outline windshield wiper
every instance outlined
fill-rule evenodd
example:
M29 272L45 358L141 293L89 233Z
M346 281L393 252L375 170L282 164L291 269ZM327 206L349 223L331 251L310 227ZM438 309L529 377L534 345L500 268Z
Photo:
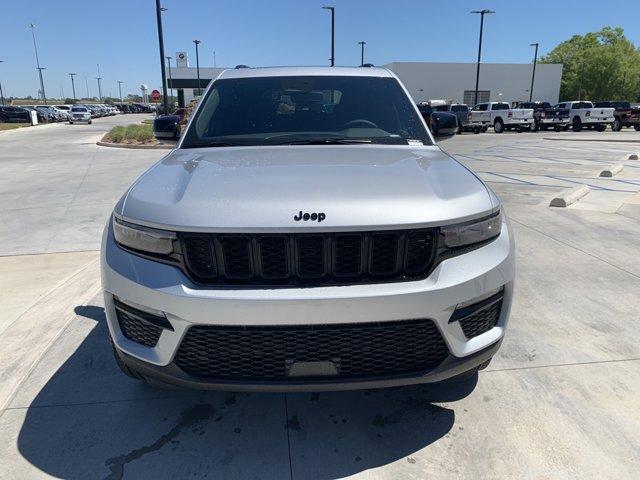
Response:
M338 138L332 138L315 138L296 140L291 140L284 142L278 144L285 145L334 145L357 144L369 144L373 142L369 139L360 139Z

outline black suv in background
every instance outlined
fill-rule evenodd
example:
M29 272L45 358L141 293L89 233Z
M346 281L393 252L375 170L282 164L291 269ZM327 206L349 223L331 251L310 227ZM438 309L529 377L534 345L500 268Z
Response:
M531 131L546 130L547 128L546 126L541 124L540 119L545 117L547 110L552 110L552 106L549 102L537 101L532 102L521 102L517 104L516 108L529 109L533 109L534 125L533 123Z
M31 119L29 111L25 108L9 106L2 106L0 109L0 122L11 122L30 123Z
M614 122L612 125L612 131L619 131L624 127L628 128L633 126L636 131L640 131L640 107L634 106L633 108L630 103L626 101L601 101L593 103L595 108L614 108Z

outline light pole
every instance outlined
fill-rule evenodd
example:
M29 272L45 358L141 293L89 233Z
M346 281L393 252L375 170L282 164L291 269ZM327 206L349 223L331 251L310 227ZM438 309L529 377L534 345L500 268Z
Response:
M88 101L90 98L88 83L87 76L84 76L85 81L86 93L87 96L86 97Z
M215 68L217 68L216 57L216 51L213 51L214 69Z
M169 81L170 87L169 86L170 91L170 95L173 103L173 95L172 80L171 65L171 61L172 57L170 56L166 56L168 67Z
M366 43L365 41L361 41L357 43L361 46L361 66L364 66L364 51Z
M162 12L168 9L160 7L160 0L156 0L156 11L159 45L161 65L162 87L163 97L164 113L168 115L168 103L167 86L165 66L164 59L165 61L164 48L163 36L162 23L162 17L161 19Z
M2 85L0 81L0 97L1 105L4 106L5 104L4 96L2 88ZM0 60L0 63L2 63L5 61Z
M74 73L69 73L69 75L71 79L73 96L73 101L75 105L76 102L76 97L74 81L74 76L78 74Z
M323 6L322 8L331 12L331 57L330 59L332 68L335 64L335 7L331 6Z
M45 91L42 71L45 68L41 68L39 63L39 59L37 45L35 35L35 24L31 23L28 25L31 29L36 59L37 68L39 75L40 87L42 99L43 103L46 104L46 95Z
M199 40L194 40L193 43L195 44L196 54L197 77L198 87L198 96L201 96L201 86L200 79L199 62L199 58L198 45L202 42Z
M101 103L102 101L102 97L101 82L102 78L100 74L100 67L98 63L97 66L98 75L96 78L98 86L99 99Z
M120 102L123 103L123 99L122 95L121 86L124 82L120 81L117 81L119 89L119 92Z
M481 51L482 46L483 24L485 15L496 13L493 11L488 9L484 9L480 11L472 11L471 14L480 14L481 18L480 26L479 39L478 53L477 64L476 77L474 99L474 105L476 105L478 101L478 97L479 75L480 71Z
M531 85L529 97L529 102L531 102L533 97L533 93L535 76L535 72L536 68L538 51L539 43L533 43L529 45L531 46L535 46L535 50L533 66L532 75Z

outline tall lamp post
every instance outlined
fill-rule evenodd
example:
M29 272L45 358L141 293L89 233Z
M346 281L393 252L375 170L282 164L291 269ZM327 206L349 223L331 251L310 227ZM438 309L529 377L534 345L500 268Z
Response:
M99 99L101 103L102 101L102 97L101 82L102 78L100 72L100 66L98 63L97 66L98 75L96 78L98 86Z
M160 0L156 0L156 11L159 45L161 65L162 87L163 97L164 113L168 115L168 103L167 86L165 66L164 59L165 61L164 48L163 36L162 23L162 17L161 19L162 12L168 9L160 7Z
M198 46L201 42L202 41L196 39L192 42L195 44L196 54L196 60L197 74L198 92L198 96L201 96L201 84L200 80L199 59L199 55Z
M172 56L168 56L164 58L166 58L168 67L169 83L170 85L169 89L171 98L173 103L173 92L172 83L171 62Z
M481 56L482 40L483 32L483 28L484 16L488 14L492 14L496 12L488 9L484 9L479 11L472 11L471 14L480 14L481 18L480 26L479 39L478 53L476 75L475 87L474 100L474 105L476 105L478 101L478 93L479 79Z
M366 43L365 41L361 41L357 43L361 46L361 66L364 66L364 51Z
M534 61L533 64L532 75L530 92L529 98L529 102L531 102L533 97L533 93L534 85L535 75L537 60L539 43L533 43L529 45L535 47Z
M71 79L73 96L73 102L75 105L76 101L76 97L74 81L74 76L78 74L74 73L69 73L69 75Z
M122 96L121 85L125 82L121 81L117 81L118 85L119 91L120 102L123 103L123 98Z
M0 81L0 97L1 105L4 106L5 104L4 96L2 88L2 85ZM0 60L0 63L2 63L5 61Z
M46 96L42 71L46 68L40 67L39 60L37 45L35 35L35 24L31 23L28 25L31 29L36 59L37 68L39 75L41 98L44 104L46 104Z
M216 52L214 49L213 53L214 67L215 68L217 68L216 56Z
M335 7L331 6L323 6L322 8L331 12L331 53L330 64L332 67L335 66Z

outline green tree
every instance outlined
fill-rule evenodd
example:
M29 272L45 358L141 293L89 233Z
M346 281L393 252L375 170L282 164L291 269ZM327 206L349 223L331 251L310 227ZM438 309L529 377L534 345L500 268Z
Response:
M556 46L551 52L540 59L540 63L563 63L563 70L560 93L560 100L588 99L593 101L602 100L626 100L635 101L639 99L640 91L640 51L625 36L622 28L603 27L599 32L591 32L584 35L576 35Z

